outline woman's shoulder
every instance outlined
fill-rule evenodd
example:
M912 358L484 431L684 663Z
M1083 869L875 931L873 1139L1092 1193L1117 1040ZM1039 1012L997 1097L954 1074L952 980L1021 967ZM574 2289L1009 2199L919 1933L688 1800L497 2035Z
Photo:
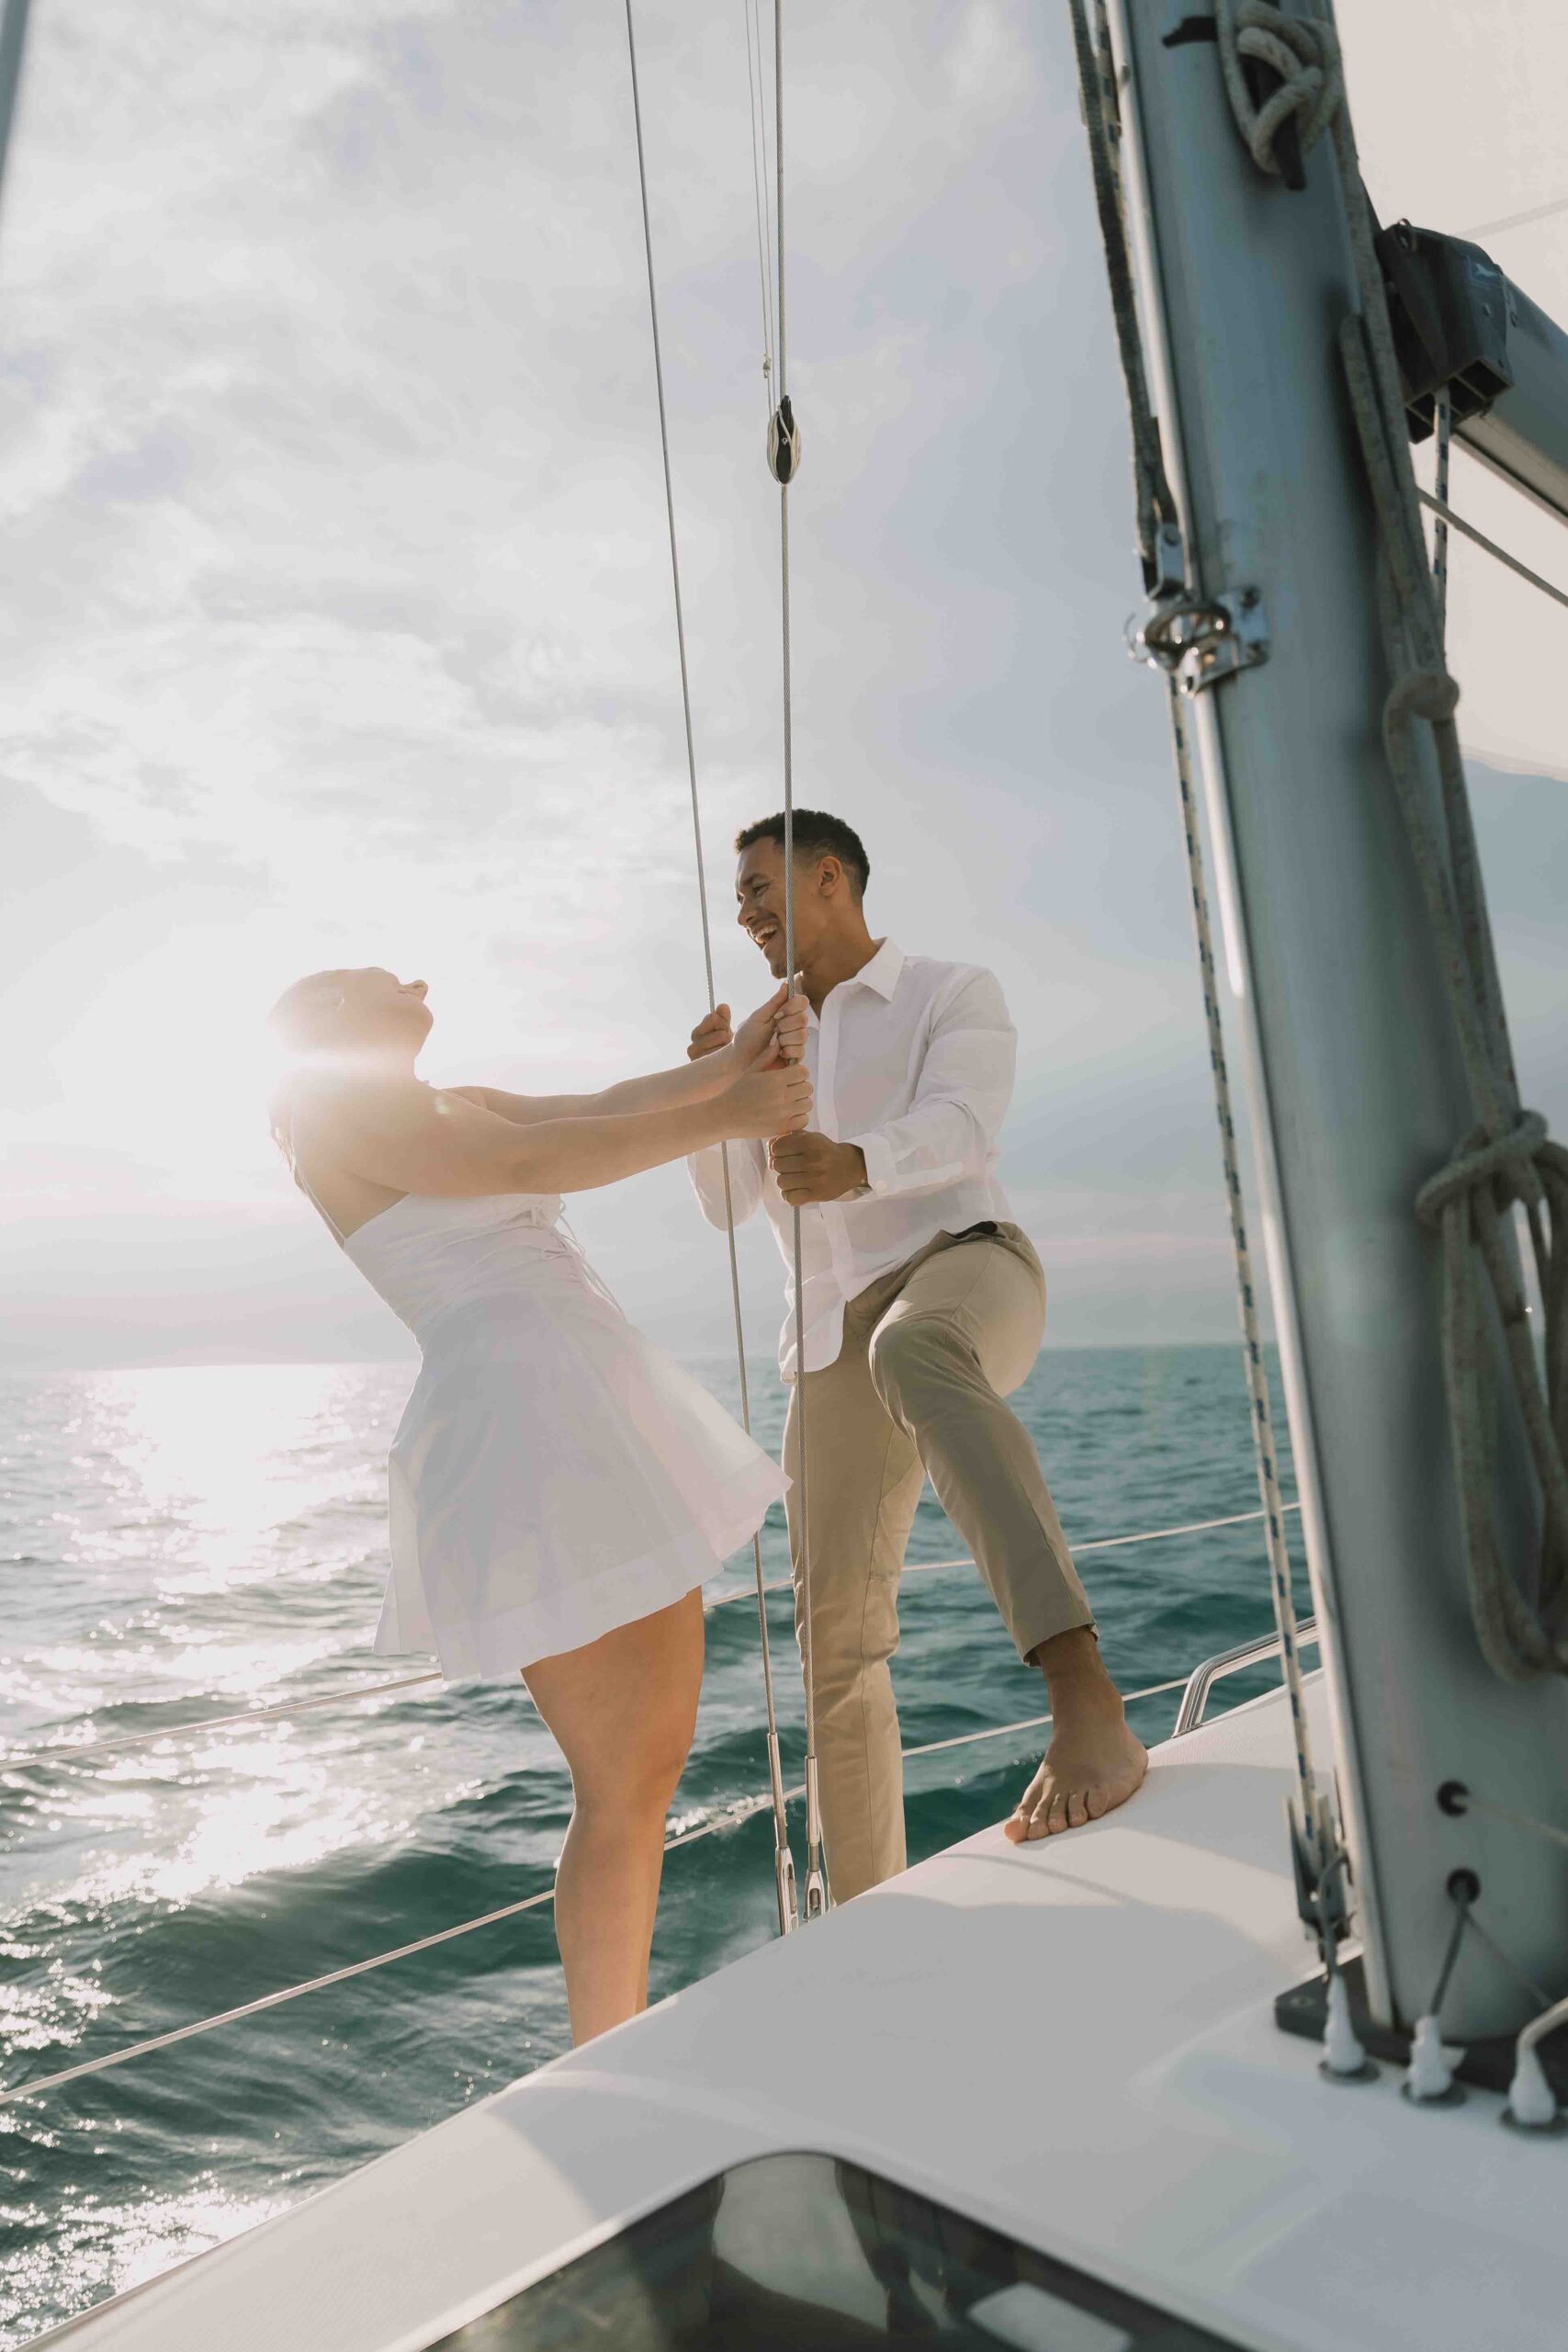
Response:
M290 1130L301 1142L321 1142L367 1121L378 1125L389 1118L400 1121L417 1110L430 1096L430 1087L413 1077L314 1069L295 1072L275 1091L270 1109L275 1128Z

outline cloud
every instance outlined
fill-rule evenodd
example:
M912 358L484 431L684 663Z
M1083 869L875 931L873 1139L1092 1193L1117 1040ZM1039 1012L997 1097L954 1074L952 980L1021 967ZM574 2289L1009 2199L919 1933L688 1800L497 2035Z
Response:
M432 1076L585 1086L676 1057L704 1000L630 108L617 17L556 0L366 0L119 13L61 0L38 15L1 239L0 506L15 579L0 747L34 894L0 950L0 1012L14 1044L15 1237L24 1257L44 1189L61 1214L30 1237L79 1333L88 1309L71 1267L130 1250L106 1192L148 1217L227 1216L228 1272L182 1291L175 1251L156 1260L172 1324L276 1348L288 1321L253 1308L252 1239L276 1216L322 1267L318 1325L305 1272L281 1288L306 1346L342 1341L337 1265L289 1193L259 1119L256 1023L285 980L321 964L380 961L433 983ZM1228 1275L1198 1276L1220 1206L1179 839L1158 687L1128 670L1121 628L1134 599L1126 449L1065 26L1013 0L936 0L858 15L812 4L788 12L789 369L807 442L792 513L797 790L857 821L873 848L874 918L911 946L996 966L1023 1040L1009 1171L1037 1198L1042 1232L1123 1337L1165 1250L1181 1310L1229 1330ZM719 994L745 1003L765 978L728 922L728 839L781 799L777 502L761 458L765 405L743 14L638 0L639 49ZM698 1331L712 1258L675 1174L583 1202L581 1223L639 1312ZM1536 806L1522 785L1497 846L1520 888ZM748 1240L750 1275L772 1321L778 1268ZM1538 938L1522 985L1544 1004L1551 957Z

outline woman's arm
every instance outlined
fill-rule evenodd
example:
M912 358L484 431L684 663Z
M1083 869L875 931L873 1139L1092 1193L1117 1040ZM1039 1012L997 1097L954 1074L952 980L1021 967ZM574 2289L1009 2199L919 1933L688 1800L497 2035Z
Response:
M627 1114L592 1115L531 1123L522 1128L460 1096L429 1089L410 1079L334 1089L301 1119L305 1142L351 1172L389 1190L461 1199L505 1192L545 1193L600 1187L728 1138L766 1137L803 1122L809 1113L810 1089L803 1069L787 1065L747 1073L702 1102Z
M636 1114L679 1108L710 1100L746 1070L770 1067L778 1060L799 1061L804 1052L807 1009L805 996L792 997L783 986L744 1023L735 1039L717 1051L671 1069L622 1081L595 1094L531 1098L484 1086L446 1090L513 1124L526 1125L560 1119ZM728 1006L717 1008L728 1025Z
M594 1094L530 1097L480 1085L445 1090L514 1125L534 1126L541 1123L608 1115L626 1115L709 1102L736 1073L732 1065L711 1074L705 1065L686 1064L682 1067L626 1080Z

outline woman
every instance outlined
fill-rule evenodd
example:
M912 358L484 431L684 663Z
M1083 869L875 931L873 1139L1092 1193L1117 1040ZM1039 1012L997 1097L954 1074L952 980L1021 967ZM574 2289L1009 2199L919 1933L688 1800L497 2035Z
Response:
M811 1088L801 1067L807 1004L781 989L719 1054L589 1096L525 1098L481 1087L433 1090L413 1074L432 1023L424 986L375 968L317 974L288 989L271 1017L294 1062L272 1105L274 1129L299 1184L350 1259L421 1341L423 1364L391 1450L389 1495L392 1571L374 1645L379 1653L434 1650L447 1679L521 1673L571 1770L575 1807L558 1867L555 1911L575 2041L583 2041L644 2007L666 1815L691 1743L703 1665L702 1582L750 1537L786 1482L779 1469L693 1379L630 1327L559 1222L562 1193L603 1186L723 1139L766 1138L807 1123Z

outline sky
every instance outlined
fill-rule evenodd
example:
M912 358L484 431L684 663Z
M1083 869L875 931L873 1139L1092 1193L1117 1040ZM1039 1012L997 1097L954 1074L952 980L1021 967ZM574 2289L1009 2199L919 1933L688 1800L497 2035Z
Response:
M292 1192L265 1129L265 1007L301 971L377 962L431 984L429 1079L585 1089L678 1059L705 1001L670 592L625 40L618 0L268 0L105 10L53 0L38 11L0 228L0 499L9 583L0 759L8 909L0 954L6 1080L0 1170L0 1368L389 1356L411 1346ZM1020 1079L1001 1170L1046 1265L1056 1344L1231 1339L1234 1292L1162 692L1122 647L1137 598L1126 442L1064 10L1014 0L908 0L879 12L793 0L787 17L790 379L805 442L792 509L796 797L845 815L868 842L874 933L998 970L1020 1031ZM761 961L732 928L729 840L781 801L776 499L762 458L766 412L744 0L639 0L637 24L718 991L741 1008L767 992ZM1476 808L1527 1094L1568 1127L1568 734L1560 718L1566 616L1457 548L1453 616ZM1369 177L1382 213L1462 230L1568 193L1538 42L1479 46L1458 75L1408 33L1419 11L1343 9ZM573 1202L575 1226L636 1319L682 1351L726 1345L724 1254L673 1169ZM1486 240L1519 281L1568 319L1567 212ZM1487 529L1567 578L1562 534L1469 466L1454 477ZM779 1318L780 1264L760 1224L741 1236L750 1329L764 1354ZM1474 136L1488 74L1511 136ZM1393 61L1422 78L1416 107L1393 102Z

